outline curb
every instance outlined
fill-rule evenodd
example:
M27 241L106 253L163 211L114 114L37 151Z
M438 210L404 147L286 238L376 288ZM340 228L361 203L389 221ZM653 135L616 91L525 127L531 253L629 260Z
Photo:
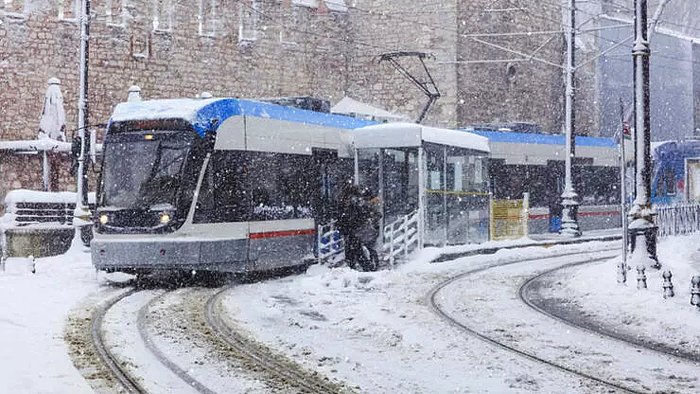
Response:
M493 254L502 249L514 249L530 247L545 247L545 248L557 245L563 245L578 244L599 241L613 241L622 239L622 235L607 235L609 236L591 237L591 238L558 240L552 241L535 241L530 243L514 245L476 249L463 252L446 253L440 255L429 262L432 263L440 263L464 257L468 257L478 255L486 255Z

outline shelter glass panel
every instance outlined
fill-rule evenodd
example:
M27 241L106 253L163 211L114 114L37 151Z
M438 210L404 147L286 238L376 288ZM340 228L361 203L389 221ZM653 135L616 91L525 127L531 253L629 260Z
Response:
M445 146L426 143L424 146L426 159L426 205L425 209L426 215L425 238L425 243L429 245L442 245L446 244L446 227L447 229L445 190L446 185L445 168Z
M446 189L444 193L447 227L447 244L459 244L484 241L488 239L488 207L489 199L487 177L486 157L478 156L473 152L462 148L447 147L446 152Z
M382 162L383 168L383 187L384 219L385 223L390 223L398 218L411 212L418 208L418 148L407 148L405 149L384 149Z
M370 189L373 195L379 195L379 167L380 149L363 149L358 151L358 164L359 174L358 184L362 186Z

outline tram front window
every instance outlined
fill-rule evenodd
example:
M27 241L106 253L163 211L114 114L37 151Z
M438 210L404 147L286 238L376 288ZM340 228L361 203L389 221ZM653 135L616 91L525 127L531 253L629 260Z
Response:
M179 138L166 138L168 135L148 134L122 134L109 137L105 144L103 183L103 191L101 205L112 208L133 209L172 209L175 205L185 163L190 150L190 142Z

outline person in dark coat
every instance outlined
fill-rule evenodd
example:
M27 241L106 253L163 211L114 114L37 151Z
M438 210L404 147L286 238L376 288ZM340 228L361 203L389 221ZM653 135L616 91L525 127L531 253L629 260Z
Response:
M374 246L379 233L379 222L380 216L378 200L368 189L362 190L357 185L348 184L343 189L339 197L337 226L345 241L345 251L347 264L352 268L356 268L358 264L364 271L375 271L378 267L378 256Z

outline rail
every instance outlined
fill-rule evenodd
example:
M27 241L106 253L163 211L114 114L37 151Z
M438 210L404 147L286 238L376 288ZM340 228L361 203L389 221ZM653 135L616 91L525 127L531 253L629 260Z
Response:
M410 252L419 247L418 215L418 211L414 211L399 218L393 222L384 226L383 238L384 242L382 249L383 255L383 259L386 260L393 266L398 256L402 254L405 259Z
M317 260L320 265L327 262L332 264L344 259L344 242L342 236L336 227L336 221L332 220L331 222L324 225L318 225L317 232Z
M672 236L692 233L700 231L700 204L676 204L678 205L656 207L658 232L658 236Z

